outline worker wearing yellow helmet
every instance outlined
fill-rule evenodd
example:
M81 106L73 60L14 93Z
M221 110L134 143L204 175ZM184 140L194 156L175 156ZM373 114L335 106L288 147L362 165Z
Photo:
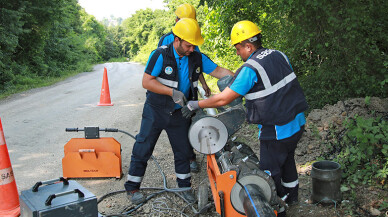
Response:
M195 20L196 20L196 12L195 7L188 3L184 3L184 4L179 5L175 11L176 18L176 22L177 22L182 18L191 18ZM174 36L172 31L162 36L158 44L158 47L172 43L174 40ZM205 92L205 96L208 97L211 95L211 90L208 86L202 73L201 72L199 79L200 82ZM195 173L199 172L199 167L196 161L196 156L194 152L193 150L190 165L191 171ZM200 52L198 46L195 46L195 50L199 52Z
M176 22L183 18L190 18L196 20L196 13L195 8L190 4L186 3L178 6L175 12L176 16ZM159 47L163 45L167 45L173 42L174 39L172 31L162 36L158 44L158 48ZM198 47L196 47L196 50L199 51Z
M131 201L135 204L139 204L145 201L145 197L139 190L147 166L147 162L151 156L162 129L166 131L174 154L175 170L178 187L183 188L189 188L191 185L190 162L192 150L188 137L188 131L192 120L187 119L182 116L181 108L185 105L187 100L198 100L198 81L199 77L202 72L209 74L217 78L223 77L227 75L234 75L231 71L218 66L205 55L194 50L194 47L204 42L199 25L196 20L189 18L181 18L172 29L174 36L174 41L168 45L159 47L151 53L146 66L142 82L144 88L147 89L146 99L143 110L141 126L139 133L136 137L136 141L133 148L127 180L124 186ZM194 202L195 198L192 191L183 191L182 195L188 202Z
M222 92L207 99L199 101L189 101L187 105L182 110L184 117L190 117L198 108L214 108L226 105L239 97L244 96L246 100L246 105L247 111L246 118L249 123L258 124L259 137L260 143L260 169L264 170L268 170L275 182L278 196L285 199L287 203L292 204L298 202L298 177L295 164L294 155L295 150L304 130L305 119L304 112L308 107L302 88L300 86L289 60L285 54L279 51L262 47L261 39L262 37L261 31L255 23L245 20L237 23L233 26L231 33L231 43L235 47L237 55L239 55L245 63L238 69L228 86ZM285 216L285 210L279 210L279 216Z
M176 10L175 13L177 17L177 21L182 18L189 18L197 20L196 19L196 11L194 7L190 4L189 3L186 3L179 5Z

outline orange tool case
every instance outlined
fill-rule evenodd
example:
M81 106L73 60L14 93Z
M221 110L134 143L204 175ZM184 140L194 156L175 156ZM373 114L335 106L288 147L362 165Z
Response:
M64 147L64 158L62 159L63 177L66 178L80 178L103 177L110 177L121 178L122 171L121 158L121 145L118 141L111 137L107 137L99 138L99 131L106 130L95 127L85 127L84 129L72 128L66 128L66 132L72 132L85 131L85 138L72 138ZM105 131L108 132L118 132L116 131Z

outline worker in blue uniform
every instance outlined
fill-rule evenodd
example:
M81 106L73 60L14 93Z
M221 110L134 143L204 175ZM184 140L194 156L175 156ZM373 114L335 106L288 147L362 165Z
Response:
M190 4L189 3L186 3L179 5L175 11L176 18L175 21L177 22L182 18L191 18L195 20L196 20L196 11L194 7ZM158 47L172 43L174 40L174 35L172 31L170 31L170 32L162 36L160 40L159 39ZM195 173L199 172L199 167L196 161L196 153L195 155L193 148L192 151L190 163L190 170ZM199 78L199 80L205 92L205 96L208 97L211 95L211 91L206 82L204 77L202 73L200 73ZM200 52L198 46L195 46L194 50L198 52Z
M189 101L187 105L182 110L184 117L190 117L198 108L214 108L226 105L241 96L245 96L247 112L246 118L249 123L258 124L260 147L260 170L268 170L275 182L278 196L284 199L286 203L291 204L298 202L298 177L294 157L295 150L304 130L305 120L304 112L308 107L303 91L298 81L287 56L282 52L275 50L263 48L261 44L261 31L255 23L245 20L235 24L231 32L231 42L235 47L237 55L239 55L245 63L237 70L232 80L227 87L222 92L207 99L199 101ZM285 209L281 209L278 216L285 216Z
M231 71L218 66L214 63L205 55L198 52L194 51L194 46L202 44L204 40L201 35L201 31L196 20L188 18L183 18L176 23L172 30L175 36L173 42L166 46L162 46L153 51L150 56L144 73L142 82L143 86L147 91L146 100L144 105L140 132L136 137L136 141L133 148L127 181L124 185L130 199L134 204L138 204L144 201L145 197L139 190L147 166L147 162L151 156L162 129L166 131L173 151L177 184L179 188L191 187L190 160L192 147L189 142L188 135L191 120L187 119L182 116L181 109L186 103L187 100L198 100L197 89L199 76L202 71L217 78L221 78L228 75L234 75ZM181 194L187 201L194 202L195 198L192 191L185 191Z
M196 20L196 11L194 7L190 4L189 3L185 3L178 6L175 12L176 16L175 22L176 21L177 22L182 18L191 18L195 20ZM158 46L158 47L172 43L174 39L174 36L172 31L170 31L170 32L162 36L159 41ZM200 74L199 81L201 82L202 86L205 91L205 96L208 97L211 95L211 91L206 82L203 76L203 74ZM195 51L200 52L199 46L195 46L194 49Z

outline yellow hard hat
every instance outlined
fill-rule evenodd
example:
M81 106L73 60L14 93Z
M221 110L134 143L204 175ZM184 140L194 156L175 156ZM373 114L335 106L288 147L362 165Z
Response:
M203 44L204 40L202 36L201 35L201 31L198 23L196 20L189 18L181 18L175 25L172 29L172 31L175 35L184 40L192 44L193 45L199 45Z
M239 43L245 40L249 39L258 34L262 32L261 31L258 27L257 25L250 21L246 20L238 22L233 26L231 33L231 41L232 45L238 44Z
M178 6L175 12L176 16L181 19L182 18L191 18L196 20L196 13L195 8L190 4L186 3Z

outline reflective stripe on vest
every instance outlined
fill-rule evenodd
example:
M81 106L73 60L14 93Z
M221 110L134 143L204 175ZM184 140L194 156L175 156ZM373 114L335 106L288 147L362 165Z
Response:
M156 77L156 80L160 82L162 84L170 87L177 88L178 88L178 82L176 81L169 80L158 77Z
M281 181L282 186L289 188L293 188L297 186L299 184L298 179L296 180L295 181L286 183L285 181L284 183L282 179Z
M293 72L287 76L274 85L272 86L266 87L266 89L257 92L246 94L245 97L248 100L252 100L264 97L276 92L278 90L286 85L292 81L296 78L296 76L294 72ZM269 77L266 74L267 78ZM264 81L263 79L263 82L265 85Z
M271 87L271 84L268 76L264 68L257 62L251 59L249 59L246 63L251 65L255 68L256 68L258 72L260 75L262 81L264 85L265 89L267 89Z
M128 174L127 176L127 180L130 181L138 183L142 182L143 177L133 176L132 176Z
M176 177L180 179L186 179L192 176L191 175L190 173L184 174L182 174L176 173Z
M193 86L194 88L198 87L198 81L194 81L196 82L193 82Z
M178 88L178 83L177 81L173 81L165 79L158 77L156 77L156 81L157 80L161 83L167 86L175 88ZM198 81L194 81L196 82L193 82L193 86L194 88L198 87Z
M290 63L286 55L283 53L279 51L278 52L282 54L282 55L289 65L290 65Z

